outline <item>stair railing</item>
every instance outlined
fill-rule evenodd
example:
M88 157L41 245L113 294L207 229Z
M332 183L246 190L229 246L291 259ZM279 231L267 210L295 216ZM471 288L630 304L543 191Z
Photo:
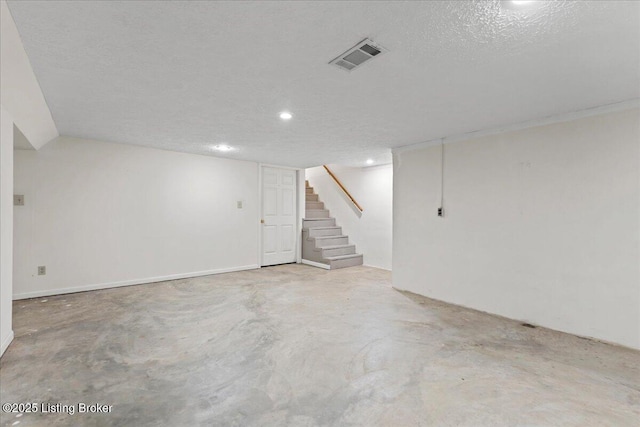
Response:
M363 209L354 198L348 191L340 181L326 165L322 165L327 172L333 179L336 183L342 190L361 213Z

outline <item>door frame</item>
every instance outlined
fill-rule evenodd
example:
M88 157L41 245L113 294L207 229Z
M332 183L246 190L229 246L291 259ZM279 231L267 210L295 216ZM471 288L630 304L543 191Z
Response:
M304 194L305 190L305 169L264 163L258 163L258 215L257 219L258 241L258 264L262 269L263 265L263 257L262 218L263 200L262 173L264 167L268 167L292 170L296 171L296 244L296 263L302 263L302 221L305 210L305 198Z

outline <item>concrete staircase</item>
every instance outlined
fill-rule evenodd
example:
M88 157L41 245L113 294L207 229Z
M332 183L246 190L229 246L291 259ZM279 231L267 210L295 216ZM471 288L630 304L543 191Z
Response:
M320 201L318 196L306 180L306 213L303 222L303 235L302 258L324 268L333 269L355 266L363 264L363 255L356 253L354 244L349 244L348 236L342 234L342 228L336 225L335 218L330 217L329 210L324 208L324 203Z

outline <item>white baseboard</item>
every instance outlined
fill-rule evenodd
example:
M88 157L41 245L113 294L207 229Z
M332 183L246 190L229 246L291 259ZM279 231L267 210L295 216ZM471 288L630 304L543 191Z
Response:
M302 259L301 262L303 264L325 269L330 270L330 265L325 264L307 260L306 259Z
M75 287L52 289L13 294L13 300L17 300L72 293L95 290L112 288L158 282L188 278L204 276L225 273L255 269L259 269L260 265L249 265L243 266L203 271L162 276L106 283L79 286Z
M379 269L391 272L393 270L386 268L374 265L367 264L363 264L363 266Z
M2 356L14 338L14 332L12 329L9 334L2 340L0 348L0 356Z

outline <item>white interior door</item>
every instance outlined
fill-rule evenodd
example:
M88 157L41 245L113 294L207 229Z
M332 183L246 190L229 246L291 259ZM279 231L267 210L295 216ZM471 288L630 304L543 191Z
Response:
M262 266L296 262L297 204L296 200L297 190L297 178L295 170L277 168L264 166L262 172Z

